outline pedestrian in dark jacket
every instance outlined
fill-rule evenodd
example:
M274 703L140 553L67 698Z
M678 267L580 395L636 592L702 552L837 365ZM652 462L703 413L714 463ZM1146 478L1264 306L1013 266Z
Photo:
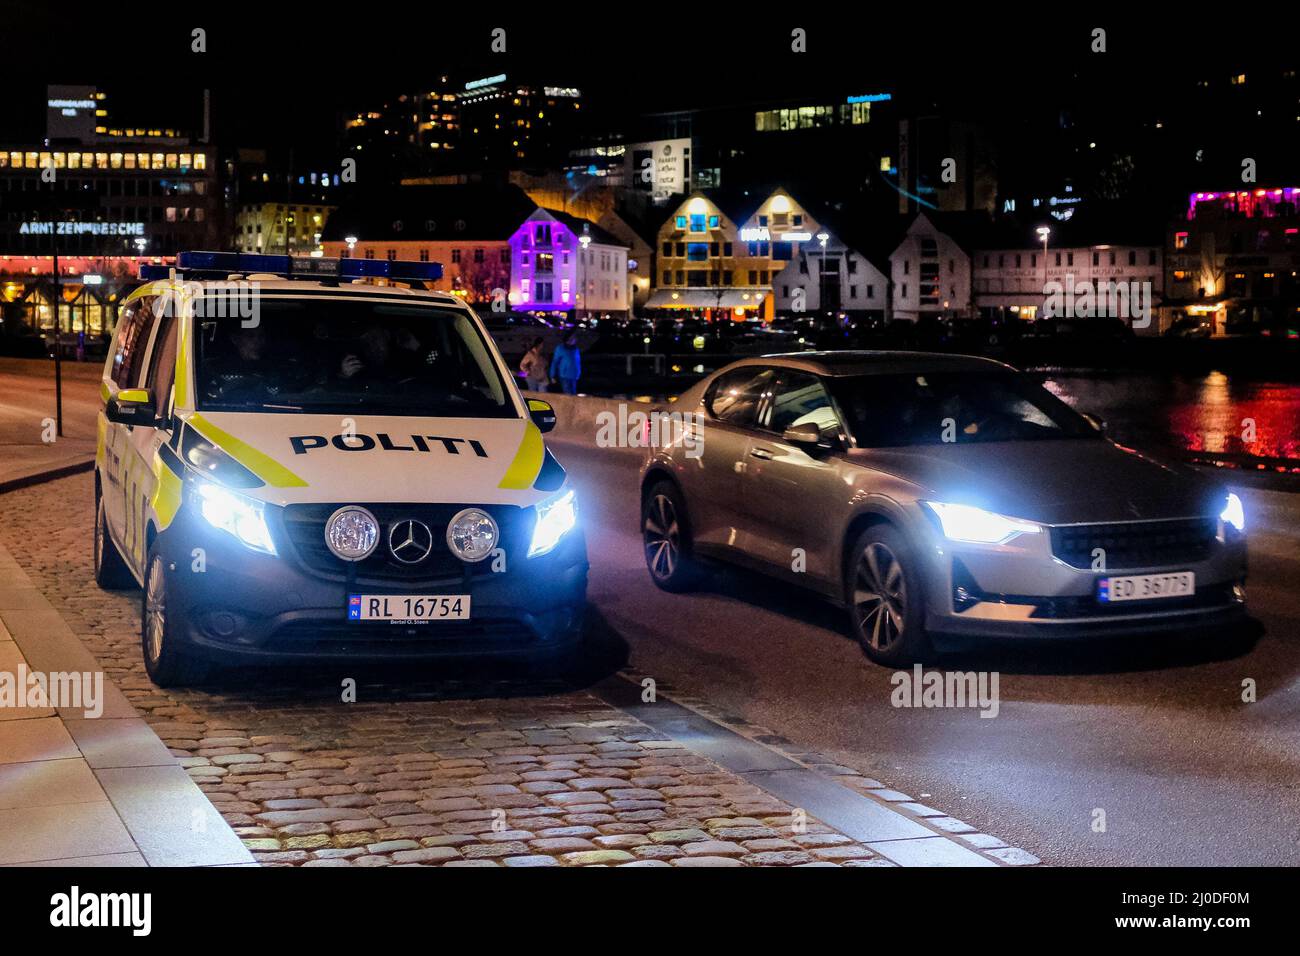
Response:
M550 378L560 381L561 389L565 394L577 394L577 386L581 373L581 354L577 344L577 335L575 331L570 331L562 342L554 351L550 365Z

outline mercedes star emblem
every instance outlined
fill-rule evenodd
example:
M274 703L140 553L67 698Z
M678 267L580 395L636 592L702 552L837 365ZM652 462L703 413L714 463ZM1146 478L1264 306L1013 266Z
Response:
M419 520L407 519L393 523L388 535L389 548L392 554L398 561L408 564L415 564L425 559L432 551L434 540L432 533L428 526Z

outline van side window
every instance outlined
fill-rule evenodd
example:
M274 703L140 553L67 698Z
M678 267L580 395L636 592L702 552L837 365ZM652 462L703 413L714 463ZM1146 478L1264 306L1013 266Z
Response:
M154 297L145 296L125 306L119 321L119 334L110 377L121 388L132 388L138 385L146 348L154 322L153 307Z
M153 349L150 368L145 387L153 390L156 416L161 419L167 416L170 409L170 395L175 375L177 352L177 320L170 310L162 318L156 342Z

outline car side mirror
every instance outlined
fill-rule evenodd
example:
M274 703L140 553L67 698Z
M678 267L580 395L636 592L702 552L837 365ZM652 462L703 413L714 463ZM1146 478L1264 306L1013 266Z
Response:
M820 428L810 421L787 428L783 434L783 440L798 447L810 454L819 449L829 448L829 444L823 441Z
M123 389L106 401L105 415L109 421L130 426L143 425L152 427L157 424L153 393L147 389Z
M1081 415L1098 433L1104 434L1107 426L1105 420L1100 417L1090 413L1082 412Z
M555 428L557 420L556 414L552 406L546 401L535 399L528 399L527 403L532 421L542 433L550 432Z

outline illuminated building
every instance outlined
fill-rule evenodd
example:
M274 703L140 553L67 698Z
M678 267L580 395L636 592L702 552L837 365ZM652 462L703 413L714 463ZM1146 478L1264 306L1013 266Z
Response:
M795 244L790 263L774 277L773 288L776 314L788 316L820 316L838 319L851 317L883 320L888 317L889 301L888 250L882 247L880 238L892 228L890 223L874 223L863 210L846 211L819 206L814 216L810 216L802 230L809 238Z
M654 290L647 303L647 308L685 309L710 319L770 319L776 314L771 282L795 257L800 246L812 240L817 225L783 188L770 191L696 191L671 211L657 234Z
M359 163L377 165L381 174L414 174L445 169L454 159L461 138L460 105L457 86L448 75L437 75L424 89L398 94L349 115L344 124L343 149Z
M1027 321L1044 317L1047 300L1055 286L1101 289L1111 283L1126 289L1150 290L1153 313L1150 325L1134 327L1140 334L1156 334L1162 328L1155 313L1163 296L1163 255L1158 239L1130 226L1099 221L1056 222L1046 217L1040 225L1007 219L995 220L982 214L948 214L924 212L917 215L890 257L893 318L916 320L926 318L975 318ZM1090 308L1090 314L1076 317L1107 317L1106 311ZM1041 228L1048 228L1045 246Z
M462 296L471 303L489 305L495 299L505 300L511 280L511 237L536 207L517 186L459 185L405 186L343 204L328 219L322 233L323 256L439 262L443 265L443 276L432 288Z
M583 106L581 90L573 86L544 84L501 73L469 80L459 94L462 155L461 160L468 168L497 169L541 168L564 163L579 125Z
M220 202L215 148L201 138L193 140L175 128L151 125L124 127L109 117L106 94L94 87L50 86L47 93L47 138L38 144L0 143L0 281L5 289L5 325L10 335L20 325L45 330L53 327L52 288L53 252L60 256L60 324L65 333L101 340L111 333L121 296L136 280L133 268L139 257L166 258L183 249L220 247ZM72 281L84 274L99 278L87 283Z
M308 255L320 252L324 227L334 207L325 205L265 202L242 204L234 216L234 246L237 251Z
M539 208L523 222L511 237L510 304L515 311L571 313L575 318L590 316L603 318L625 314L630 306L627 248L600 227L561 212Z
M1171 319L1200 315L1211 320L1217 333L1250 331L1277 319L1294 317L1300 304L1300 213L1300 187L1267 187L1215 192L1197 192L1189 195L1187 216L1169 225L1166 237L1165 260Z

